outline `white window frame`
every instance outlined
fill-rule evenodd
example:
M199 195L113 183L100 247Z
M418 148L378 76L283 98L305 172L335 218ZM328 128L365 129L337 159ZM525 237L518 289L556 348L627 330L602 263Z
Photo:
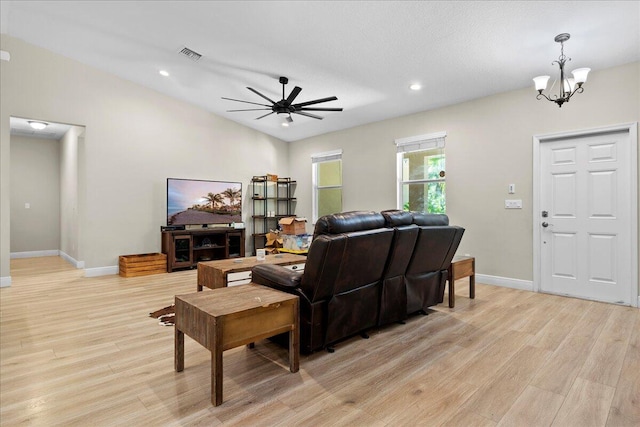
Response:
M318 189L342 188L342 185L326 186L318 187L318 169L317 164L325 162L339 160L342 166L342 149L313 154L311 155L312 165L312 224L316 223L318 219ZM341 168L341 176L342 174L342 167ZM342 175L341 177L341 183L342 181ZM342 198L341 203L342 205Z
M393 142L396 146L397 176L397 209L403 210L403 185L406 184L440 182L446 182L446 177L441 179L435 179L403 180L403 153L431 150L440 148L445 149L445 139L447 135L446 131L442 131L436 133L420 135L397 139Z

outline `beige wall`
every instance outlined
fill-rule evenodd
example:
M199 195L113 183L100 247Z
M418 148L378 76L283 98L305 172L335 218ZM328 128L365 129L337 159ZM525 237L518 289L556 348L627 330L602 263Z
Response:
M60 157L61 161L60 170L61 191L60 196L61 202L60 225L61 234L60 249L66 256L76 261L80 261L79 248L79 223L78 208L79 204L78 193L79 176L78 169L78 162L79 152L81 148L79 141L84 132L85 128L78 126L72 126L70 130L60 139Z
M11 145L10 149L11 163L10 179L11 184L10 211L12 220L10 226L11 233L10 242L10 249L11 253L56 250L60 249L60 164L59 141L55 140L16 136L11 136ZM29 209L24 207L26 203L30 205Z
M298 214L311 218L311 153L343 149L343 210L367 209L380 210L396 207L396 159L394 139L446 131L447 209L451 222L467 228L458 253L476 255L478 272L482 274L529 281L533 280L532 137L536 135L638 121L640 117L640 63L635 63L591 73L584 91L561 108L547 101L537 101L532 87L488 97L432 111L427 111L295 142L290 145L290 175L298 180ZM523 199L523 210L504 210L504 199ZM508 186L511 182L516 185L516 194L508 194Z
M2 93L0 113L0 277L9 277L10 201L10 155L9 116L18 116L84 126L86 130L83 139L78 145L78 261L84 261L87 269L117 265L119 255L160 251L160 226L166 224L166 177L239 181L243 183L243 215L246 223L250 215L248 188L251 177L269 172L288 177L288 144L185 103L2 34L0 38L0 47L11 54L11 62L0 61L0 89Z

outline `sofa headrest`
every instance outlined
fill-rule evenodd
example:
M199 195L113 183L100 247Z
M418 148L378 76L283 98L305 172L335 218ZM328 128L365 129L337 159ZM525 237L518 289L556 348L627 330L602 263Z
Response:
M449 225L449 219L447 215L443 214L432 214L421 212L412 212L413 218L413 223L420 226L444 226Z
M330 234L336 234L380 228L385 226L385 220L382 214L371 211L353 211L349 212L339 213L323 216L317 220L314 231L314 236Z
M399 210L389 210L381 211L381 213L385 219L386 225L388 227L395 227L407 225L411 225L413 222L413 216L411 212Z

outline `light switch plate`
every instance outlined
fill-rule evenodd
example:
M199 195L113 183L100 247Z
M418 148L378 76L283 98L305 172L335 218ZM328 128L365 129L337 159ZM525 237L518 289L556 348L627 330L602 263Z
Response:
M522 200L518 199L519 200L513 200L506 199L505 202L505 209L522 209Z

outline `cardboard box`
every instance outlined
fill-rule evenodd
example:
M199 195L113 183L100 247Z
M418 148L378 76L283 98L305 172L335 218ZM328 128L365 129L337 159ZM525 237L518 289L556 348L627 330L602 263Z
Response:
M278 180L278 175L272 174L267 174L266 176L267 181L277 182Z
M299 235L306 234L306 218L294 217L288 217L280 219L279 223L282 229L282 234L287 235Z
M299 252L305 252L309 249L313 236L308 234L294 235L288 235L284 234L286 235L282 235L283 239L283 248L289 250Z
M282 248L283 246L283 239L279 232L270 231L270 232L265 235L266 242L265 244L265 248Z

